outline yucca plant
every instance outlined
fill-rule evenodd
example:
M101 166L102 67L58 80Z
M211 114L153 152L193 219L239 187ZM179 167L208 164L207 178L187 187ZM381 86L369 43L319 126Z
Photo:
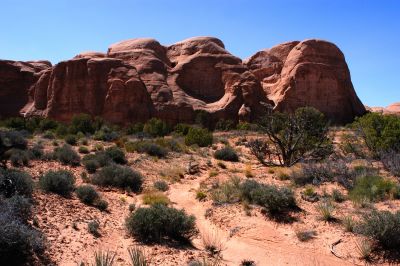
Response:
M128 249L129 256L131 261L131 265L134 266L145 266L150 265L150 263L147 259L145 253L141 248L137 247L133 247Z
M100 250L100 251L95 252L94 256L95 258L95 263L91 265L96 266L111 266L114 264L114 260L116 255L114 252L106 251L105 252Z

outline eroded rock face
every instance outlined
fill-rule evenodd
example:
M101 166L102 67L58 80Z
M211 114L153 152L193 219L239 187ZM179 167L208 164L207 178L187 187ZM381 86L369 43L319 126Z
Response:
M352 86L348 69L343 55L337 47L330 43L316 40L286 43L257 53L245 62L229 53L220 39L210 37L196 37L168 46L164 46L154 39L146 38L128 40L111 45L107 53L93 52L84 52L67 61L63 61L52 67L45 62L22 62L0 61L0 101L10 104L0 106L6 116L15 115L18 111L27 116L39 115L63 121L69 121L74 114L87 113L93 116L101 116L110 122L122 124L147 120L152 117L159 117L173 124L179 122L190 123L194 121L198 111L207 111L211 124L223 119L253 121L267 110L265 104L274 106L275 110L292 111L301 106L313 106L322 111L335 122L348 122L365 111Z
M257 77L269 98L275 102L275 110L284 111L293 111L298 108L304 106L311 106L316 108L325 114L333 123L344 123L351 122L355 116L359 116L365 113L365 109L355 92L351 82L350 74L343 53L333 44L325 41L317 40L307 40L302 42L292 42L279 45L269 50L263 51L257 54L248 60L247 64Z

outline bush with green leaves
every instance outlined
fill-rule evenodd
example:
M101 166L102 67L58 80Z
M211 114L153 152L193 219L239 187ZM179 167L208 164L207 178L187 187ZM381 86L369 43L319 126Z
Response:
M189 124L179 123L174 127L174 132L180 135L185 136L188 134L189 130L192 127Z
M356 179L355 185L353 189L349 192L349 196L354 202L361 203L366 201L370 202L374 202L382 200L393 197L396 198L400 197L400 185L395 183L395 182L377 175L372 176L368 175L367 176L363 176Z
M70 132L74 134L78 133L79 132L85 133L92 134L95 132L96 128L94 124L94 122L91 116L87 114L77 114L72 117L70 128Z
M29 150L30 158L33 159L40 159L42 158L44 154L43 147L41 144L35 143Z
M0 166L4 168L7 166L7 162L12 154L12 150L18 149L19 150L25 150L27 147L27 142L25 138L20 132L14 131L4 131L0 130Z
M152 118L146 122L144 126L143 131L153 137L161 137L166 135L170 133L171 131L171 129L166 122L161 120L157 118Z
M95 201L97 201L100 197L99 193L97 192L93 186L89 185L81 185L76 188L75 192L78 198L84 203L88 205L93 205Z
M214 157L217 159L226 161L237 162L239 161L239 157L237 153L232 147L228 146L227 146L223 148L219 150L218 150L214 153Z
M147 140L143 141L128 142L125 144L125 148L128 152L132 152L135 151L141 153L146 153L151 156L155 156L161 158L165 157L168 153L168 151L164 148L157 144L152 141L145 141Z
M32 177L28 173L21 171L13 169L4 169L0 168L0 196L7 198L11 197L15 195L19 195L27 197L31 197L33 190L33 184Z
M142 186L144 177L137 171L133 170L129 167L117 165L111 164L113 165L106 166L97 171L93 177L92 180L93 183L101 186L111 186L118 187L123 189L128 188L135 192L141 191Z
M168 183L162 180L159 180L155 182L154 183L153 185L157 190L165 192L166 191L169 189Z
M364 235L373 239L382 247L386 249L395 249L400 247L400 211L393 213L386 211L375 211L375 210L371 212L364 215L362 221L355 226L355 231L360 234Z
M105 150L105 154L114 162L118 164L126 164L127 162L124 151L119 148L115 146L111 147L110 147Z
M375 157L379 157L379 153L383 151L392 150L396 152L400 152L400 117L393 115L387 115L376 113L369 113L361 117L357 118L355 122L353 122L352 127L356 129L359 134L363 139L366 145Z
M98 161L94 159L86 159L88 160L83 160L82 162L85 168L88 172L89 173L95 173L98 168L100 168L100 165Z
M93 137L95 140L106 141L108 142L113 141L119 138L120 136L120 134L118 132L107 126L103 126L100 130L97 130L93 136Z
M74 166L78 166L80 163L80 156L76 152L70 145L66 144L65 144L61 147L56 147L54 150L53 154L54 158L63 164L68 165Z
M197 127L193 127L189 129L188 133L185 137L185 144L189 146L191 145L195 145L195 144L201 147L205 147L211 145L213 140L213 136L211 131L210 133L207 129Z
M89 149L85 146L80 146L78 150L78 152L82 154L86 154L90 153Z
M66 143L70 145L75 146L77 144L78 140L76 135L69 134L71 135L67 135L64 140L65 140Z
M39 185L41 189L47 192L52 192L58 194L62 196L69 196L75 188L74 183L75 185L75 178L72 172L65 170L50 170L41 176L39 180Z
M135 134L142 133L144 128L144 124L139 122L139 123L132 124L128 124L124 129L125 134L130 135Z
M12 165L12 166L17 167L24 166L28 166L29 164L30 159L30 155L28 151L24 150L17 149L13 149L9 151L10 156L9 158Z
M129 233L144 242L159 242L166 238L182 241L187 241L197 233L197 230L195 224L195 217L187 215L184 210L180 210L161 204L153 205L148 208L139 208L128 216L126 220L126 227Z
M329 129L328 124L323 114L314 108L310 107L298 108L294 113L286 113L274 112L267 115L260 120L259 124L261 131L265 133L267 140L257 139L249 142L248 145L252 153L263 165L270 166L291 166L300 161L319 160L324 158L331 154L333 149L332 142L329 138L328 133Z
M234 121L227 119L228 120L222 119L221 119L216 123L215 128L217 130L222 131L226 131L233 130L235 128L235 124Z

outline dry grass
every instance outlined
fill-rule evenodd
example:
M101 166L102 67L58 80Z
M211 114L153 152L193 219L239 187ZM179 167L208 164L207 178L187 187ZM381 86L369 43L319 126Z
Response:
M213 227L209 228L203 228L203 230L201 230L201 236L202 242L204 249L208 251L211 255L216 256L214 255L219 255L225 247L225 240L222 234L217 228L211 228Z

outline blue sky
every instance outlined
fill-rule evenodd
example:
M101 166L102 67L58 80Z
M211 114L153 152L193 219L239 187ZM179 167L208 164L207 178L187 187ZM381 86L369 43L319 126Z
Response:
M55 63L72 57L82 51L92 50L105 51L110 44L125 39L140 37L152 37L167 45L192 36L214 36L220 38L231 53L244 59L259 50L271 47L285 41L313 38L325 39L336 43L344 53L351 72L354 86L363 103L372 106L385 106L400 99L400 72L398 64L400 57L400 0L277 0L273 1L263 0L206 0L202 1L178 0L46 0L0 0L0 59L27 60L47 59Z

